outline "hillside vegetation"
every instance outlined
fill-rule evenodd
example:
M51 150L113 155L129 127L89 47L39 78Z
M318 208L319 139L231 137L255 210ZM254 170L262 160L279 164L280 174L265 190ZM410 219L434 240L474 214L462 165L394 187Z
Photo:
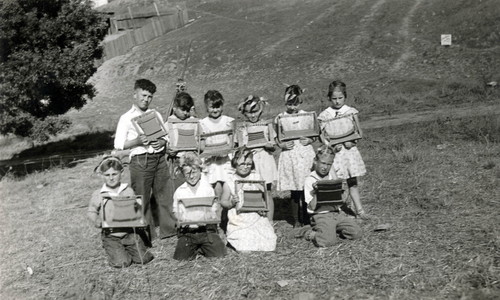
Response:
M421 0L337 0L333 1L317 0L302 1L294 0L223 0L219 1L188 1L189 15L195 20L192 24L137 47L129 54L106 61L99 69L93 80L99 92L97 98L79 112L71 113L83 125L78 131L102 127L112 129L118 117L128 105L134 79L148 77L160 86L154 104L164 111L174 92L174 85L183 68L185 55L192 40L192 48L186 75L188 90L196 99L199 113L203 116L202 96L209 89L219 89L229 102L226 109L228 114L237 115L233 105L249 94L256 94L268 98L273 105L267 115L272 116L283 109L281 99L285 84L298 83L307 90L305 108L319 110L323 107L328 83L335 78L343 79L349 87L349 102L362 112L362 119L374 114L387 114L427 110L439 107L469 105L473 102L494 102L500 95L499 89L486 88L487 81L500 80L500 52L498 46L498 35L500 31L500 8L496 0L425 1ZM447 48L440 45L441 33L453 34L453 45ZM98 113L111 118L95 118Z

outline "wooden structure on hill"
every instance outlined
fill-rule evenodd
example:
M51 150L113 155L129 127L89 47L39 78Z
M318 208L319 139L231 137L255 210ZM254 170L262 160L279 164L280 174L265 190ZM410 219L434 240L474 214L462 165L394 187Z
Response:
M104 8L100 11L110 16L109 21L110 26L109 30L110 34L105 39L103 43L105 60L128 53L134 47L149 41L162 35L170 31L184 26L188 21L188 16L185 2L176 4L175 7L164 5L159 5L155 3L145 6L127 6L125 12L123 7L118 11L109 11Z

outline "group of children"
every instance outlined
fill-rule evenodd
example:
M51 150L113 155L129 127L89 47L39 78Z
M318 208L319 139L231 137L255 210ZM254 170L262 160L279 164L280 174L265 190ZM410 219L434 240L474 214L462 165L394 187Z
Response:
M350 114L359 129L357 110L344 104L347 97L346 86L342 81L334 81L329 85L328 94L331 106L319 114L320 132L319 137L302 137L287 141L279 141L274 130L264 130L268 142L260 147L249 149L240 144L234 152L200 156L197 151L173 152L167 136L152 140L139 133L132 123L133 118L150 111L149 106L157 87L148 79L138 79L134 87L134 102L131 109L119 118L114 145L117 150L129 150L131 188L119 180L124 168L117 157L105 157L97 169L104 179L104 186L93 194L89 207L88 216L99 228L99 205L105 195L121 195L134 193L142 196L143 213L148 224L159 226L159 238L179 237L173 258L180 260L189 260L200 254L209 257L221 257L226 255L226 245L238 251L275 251L277 237L272 224L274 205L270 192L275 181L277 191L291 191L291 208L298 237L304 237L320 247L335 244L337 231L342 237L353 239L361 237L361 230L355 219L347 216L344 211L350 211L357 217L366 218L368 214L363 210L357 185L357 177L364 175L366 170L355 140L332 144L325 129L326 120ZM146 263L154 258L146 247L144 236L129 230L117 233L103 232L102 239L110 264L116 267L128 266L132 263ZM208 116L199 121L200 130L204 135L233 129L235 118L223 115L224 99L220 92L211 89L203 96ZM316 211L316 182L324 179L341 179L346 181L353 207L346 200L346 205L333 207L328 210ZM237 107L247 121L255 126L269 126L260 119L267 101L259 97L249 95ZM187 92L178 92L174 100L172 113L166 121L194 119L194 100ZM304 113L300 108L303 90L296 84L286 87L284 98L286 110L277 117ZM259 211L241 212L244 202L243 191L262 191L266 202L265 209ZM182 199L210 197L216 199L207 210L190 212L184 205ZM202 154L206 144L223 144L234 136L216 134L205 138L200 146ZM153 217L152 195L157 206L157 222ZM281 150L277 165L273 154L278 146ZM219 219L221 224L202 221L208 219ZM315 152L313 145L316 141L321 144ZM180 226L178 220L192 220ZM155 230L151 230L150 239L155 239ZM158 113L158 119L163 122L162 116Z

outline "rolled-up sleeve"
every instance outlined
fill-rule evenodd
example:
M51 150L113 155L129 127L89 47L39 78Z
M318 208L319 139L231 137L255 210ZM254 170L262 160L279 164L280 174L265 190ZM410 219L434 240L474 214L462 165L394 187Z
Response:
M124 150L124 146L127 138L127 134L128 128L126 117L122 115L119 120L116 131L115 135L114 144L114 148L120 150Z

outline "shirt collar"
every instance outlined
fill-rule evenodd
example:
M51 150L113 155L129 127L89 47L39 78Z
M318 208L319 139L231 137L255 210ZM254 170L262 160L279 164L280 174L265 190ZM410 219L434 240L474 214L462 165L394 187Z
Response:
M114 189L109 188L106 184L102 184L104 185L101 188L100 193L114 193L116 192L112 190ZM121 183L119 188L118 189L116 193L119 194L125 190L128 186L128 184L126 183Z
M138 105L133 104L131 110L131 112L135 113L139 113L142 114L150 111L151 109L152 108L148 108L146 111L142 111L139 107L136 106Z

